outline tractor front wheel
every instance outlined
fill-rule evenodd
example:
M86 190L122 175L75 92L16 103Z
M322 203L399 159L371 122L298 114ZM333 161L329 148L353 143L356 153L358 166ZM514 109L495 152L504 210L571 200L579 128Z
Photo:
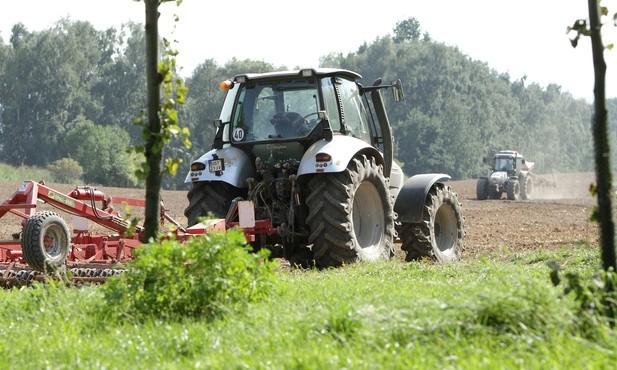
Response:
M392 199L388 187L388 181L383 174L383 167L377 164L374 159L363 156L351 160L347 169L343 172L317 175L309 183L310 193L306 201L310 212L306 219L310 229L309 244L311 244L316 267L335 267L347 263L366 260L388 259L393 255L394 229L394 216Z
M463 248L464 228L464 220L460 204L456 195L448 185L438 184L431 188L425 200L423 215L423 221L419 223L402 223L400 231L402 244L401 249L406 252L406 261L418 260L427 257L439 262L458 261L461 257Z
M69 230L65 222L56 212L44 211L35 214L27 220L22 233L21 244L24 259L31 268L38 271L46 273L53 273L63 268L70 251L70 243Z

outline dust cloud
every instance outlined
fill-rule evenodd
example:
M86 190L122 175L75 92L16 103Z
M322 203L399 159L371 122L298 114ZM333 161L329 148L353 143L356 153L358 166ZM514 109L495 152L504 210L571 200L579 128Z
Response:
M595 173L592 172L588 173L570 173L533 175L534 187L531 199L570 199L593 198L590 192L590 185L595 182Z

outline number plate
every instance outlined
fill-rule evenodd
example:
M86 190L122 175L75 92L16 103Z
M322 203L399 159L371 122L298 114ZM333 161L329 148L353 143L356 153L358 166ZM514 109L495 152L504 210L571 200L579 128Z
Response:
M215 172L222 171L223 169L223 160L221 159L212 159L214 160L209 160L209 171L211 172Z

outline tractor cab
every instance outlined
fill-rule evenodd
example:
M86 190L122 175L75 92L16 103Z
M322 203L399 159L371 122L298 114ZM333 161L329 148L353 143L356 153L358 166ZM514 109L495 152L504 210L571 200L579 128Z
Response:
M309 69L298 71L240 75L231 80L224 81L221 86L228 94L221 113L215 146L222 148L224 144L239 148L252 157L277 161L290 159L301 160L302 156L311 145L321 139L331 140L333 134L353 137L377 147L375 140L378 135L370 130L376 126L371 124L370 114L362 100L363 94L356 81L360 76L351 71L321 69Z
M525 160L521 154L515 151L508 150L504 150L496 153L493 158L492 163L492 172L507 172L509 176L516 176L518 172L525 170L527 166Z

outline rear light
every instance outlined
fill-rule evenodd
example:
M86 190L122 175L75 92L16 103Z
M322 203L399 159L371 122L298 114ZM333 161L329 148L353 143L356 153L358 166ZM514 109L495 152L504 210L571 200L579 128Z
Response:
M332 158L331 157L329 154L325 153L318 153L315 158L317 162L330 162Z
M197 163L192 163L191 166L191 171L201 171L205 170L206 167L204 163L199 163L199 162Z
M315 155L316 162L315 166L316 168L316 172L324 172L325 168L328 167L328 166L332 159L330 154L325 153L319 153Z

